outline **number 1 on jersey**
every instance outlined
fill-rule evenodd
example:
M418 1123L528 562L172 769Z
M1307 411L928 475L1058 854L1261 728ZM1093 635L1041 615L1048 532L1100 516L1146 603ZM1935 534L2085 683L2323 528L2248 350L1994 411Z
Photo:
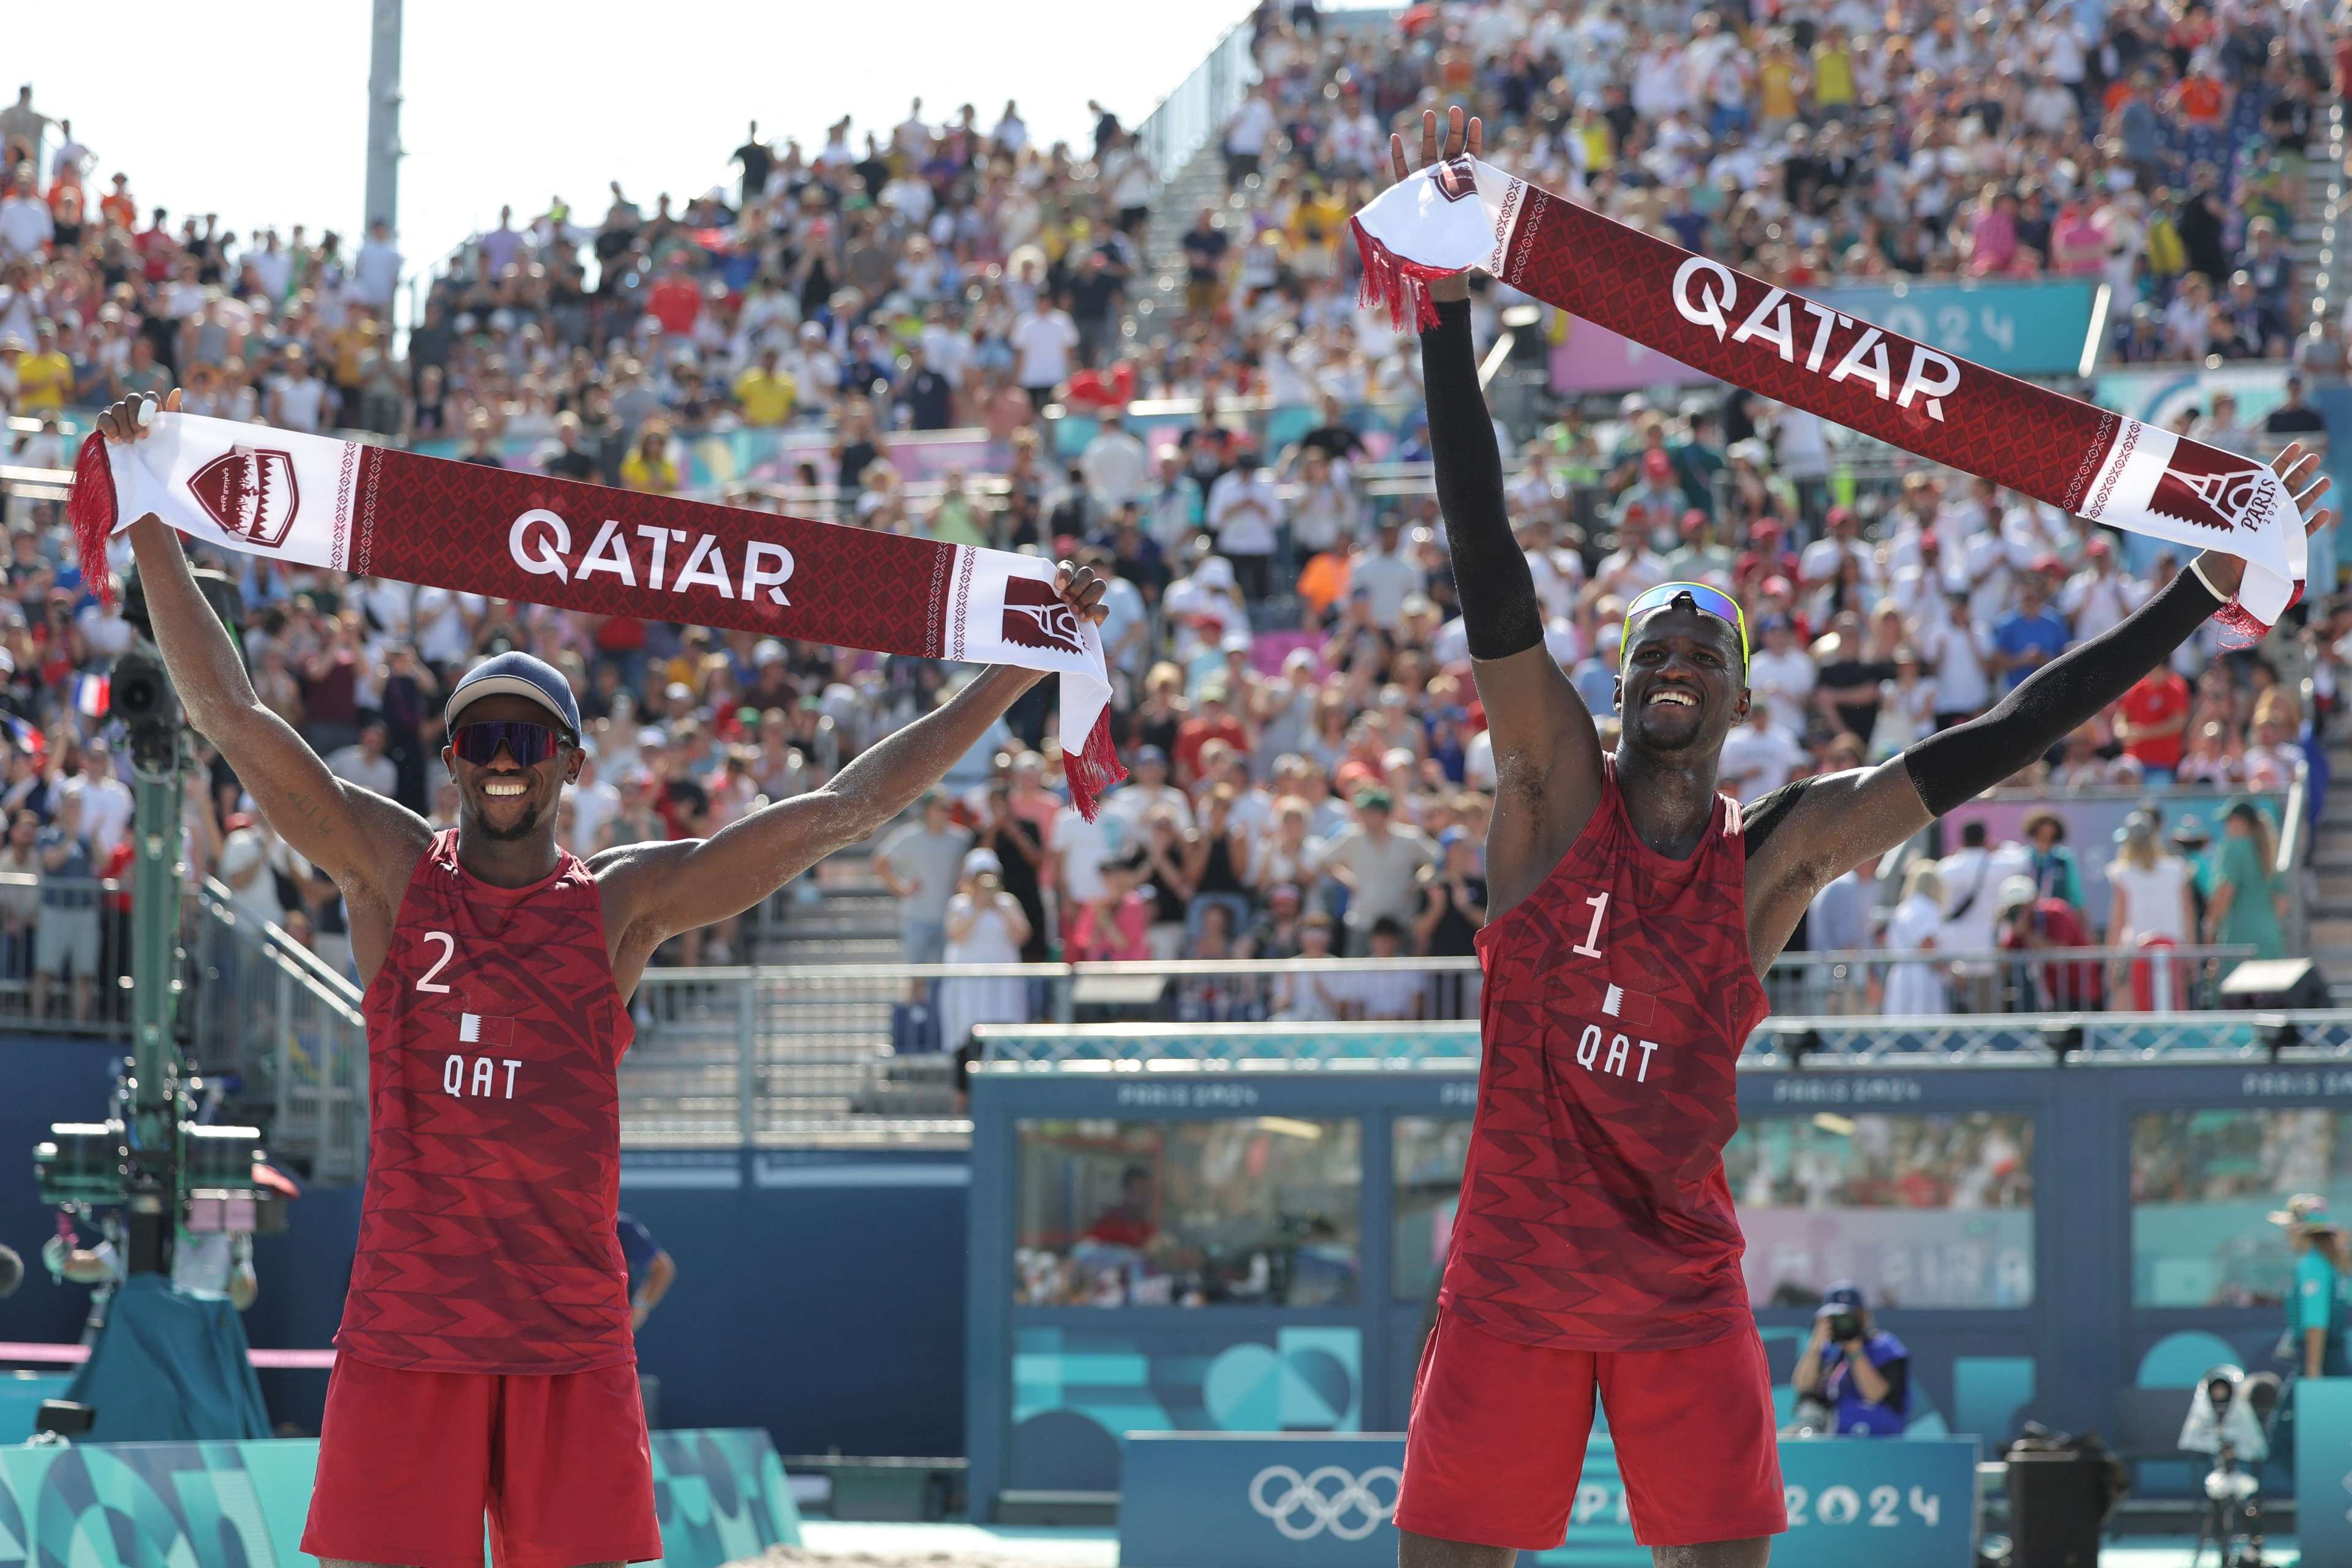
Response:
M1605 912L1611 895L1606 892L1599 895L1587 896L1585 901L1593 907L1594 912L1591 925L1585 941L1570 950L1580 955L1596 958L1603 956L1598 943L1605 916Z

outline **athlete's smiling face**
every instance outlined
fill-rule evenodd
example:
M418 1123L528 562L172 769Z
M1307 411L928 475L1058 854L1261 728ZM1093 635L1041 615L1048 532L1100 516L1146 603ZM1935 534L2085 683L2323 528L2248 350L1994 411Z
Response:
M548 709L522 697L501 693L470 702L457 714L457 726L505 721L541 725L556 730L559 744L553 755L526 767L503 745L488 763L476 764L459 756L453 742L445 744L442 755L459 788L461 831L507 842L552 835L562 784L577 778L584 756Z
M1624 736L1638 749L1657 753L1716 752L1731 729L1746 717L1749 705L1739 634L1731 624L1680 602L1643 614L1626 633L1631 644L1621 670L1616 692Z

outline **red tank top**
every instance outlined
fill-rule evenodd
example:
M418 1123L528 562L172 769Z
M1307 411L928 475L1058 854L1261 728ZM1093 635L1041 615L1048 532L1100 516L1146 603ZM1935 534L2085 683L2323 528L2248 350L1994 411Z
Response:
M617 1066L634 1029L612 980L597 886L583 861L567 853L548 879L511 890L483 884L458 867L454 830L436 834L405 890L387 958L363 998L371 1059L371 1140L360 1237L337 1347L347 1354L384 1367L447 1372L558 1374L624 1363L634 1357L623 1258L615 1232L618 1166Z
M1499 1337L1526 1343L1584 1350L1654 1350L1707 1343L1750 1322L1740 1263L1743 1247L1720 1156L1738 1122L1735 1064L1740 1046L1769 1009L1749 957L1744 906L1745 849L1738 804L1719 795L1707 830L1689 860L1675 861L1648 847L1632 827L1611 758L1598 809L1578 840L1536 891L1481 931L1483 1051L1477 1108L1440 1300L1454 1314Z

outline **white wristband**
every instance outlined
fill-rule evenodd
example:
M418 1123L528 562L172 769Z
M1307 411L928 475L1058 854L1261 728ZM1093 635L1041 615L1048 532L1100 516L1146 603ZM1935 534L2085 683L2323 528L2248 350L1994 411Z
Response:
M2219 589L2211 581L2201 565L2201 559L2192 559L2189 564L2190 573L2219 600L2226 605L2233 596Z

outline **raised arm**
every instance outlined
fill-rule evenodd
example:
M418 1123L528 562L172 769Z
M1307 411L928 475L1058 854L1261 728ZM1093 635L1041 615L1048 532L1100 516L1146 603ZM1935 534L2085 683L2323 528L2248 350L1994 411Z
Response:
M131 533L153 635L190 724L226 757L268 825L309 861L328 874L357 906L379 906L388 924L409 875L431 835L421 818L390 800L335 777L296 731L257 699L236 648L194 580L177 534L152 513L133 523ZM120 402L101 415L98 426L110 441L137 440L146 434L151 400L142 397ZM175 390L163 406L176 412L180 395Z
M753 811L709 838L630 845L605 851L591 862L602 884L608 929L618 929L614 970L625 995L654 950L673 935L740 913L758 903L824 857L866 838L916 803L1040 677L1035 672L1001 665L987 670L942 707L870 746L823 787ZM1079 615L1099 623L1104 585L1091 571L1064 563L1058 586L1063 598Z
M1812 897L1836 875L1903 843L1932 820L2014 774L2116 700L2221 608L2240 585L2243 561L2208 551L2141 608L2112 629L2051 659L1990 711L1968 722L1929 736L1883 764L1810 781L1759 847L1751 846L1748 887L1751 950L1759 967L1771 962ZM2272 465L2293 491L2313 533L2333 521L2333 509L2313 509L2330 483L2315 474L2318 459L2296 443L2284 450Z
M1490 912L1500 913L1534 890L1581 831L1600 800L1603 758L1589 710L1545 647L1543 617L1529 568L1506 513L1500 454L1477 374L1465 281L1457 276L1430 283L1439 323L1420 335L1434 474L1479 696L1487 716L1498 792L1489 834ZM1424 111L1421 157L1423 164L1481 151L1482 127L1451 108L1442 144L1435 112ZM1391 136L1391 163L1400 181L1411 173L1402 137Z

